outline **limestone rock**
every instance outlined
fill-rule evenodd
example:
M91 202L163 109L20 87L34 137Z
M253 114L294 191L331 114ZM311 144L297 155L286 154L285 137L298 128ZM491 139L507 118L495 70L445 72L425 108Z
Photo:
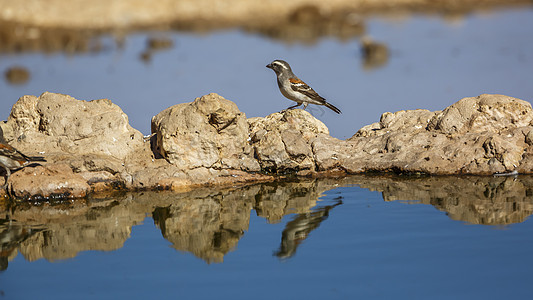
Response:
M365 156L361 156L356 148L354 143L340 140L325 134L322 134L312 141L312 148L314 153L314 157L316 161L317 171L327 171L336 169L340 169L350 173L357 173L364 172L364 162L359 161Z
M255 152L256 157L264 171L275 173L315 171L315 160L311 145L312 140L320 134L324 134L329 135L328 128L320 121L304 110L296 109L286 111L283 113L275 113L263 118L252 118L248 120L250 125L250 136Z
M429 130L438 130L444 133L487 132L497 132L525 126L530 126L533 119L532 107L530 103L516 98L500 95L494 95L484 94L477 97L464 98L434 116L431 120L428 127Z
M533 173L532 169L519 166L523 164L530 164L525 153L530 153L529 135L532 129L533 112L531 106L528 102L507 96L486 94L475 97L465 98L441 111L431 112L424 110L403 111L383 114L380 122L364 127L347 141L354 150L349 158L345 155L337 155L341 159L335 164L350 172L375 171L390 171L403 173L420 172L432 174L491 174L519 170L525 173ZM332 156L328 153L335 147L340 147L341 143L335 143L320 147L321 143L315 143L317 149L325 153L315 153L317 159ZM321 170L333 167L326 159L317 160Z
M45 92L40 97L30 96L23 96L16 102L6 123L0 125L5 139L13 146L23 152L51 154L52 153L84 155L88 154L105 155L112 158L123 159L143 144L143 138L141 133L130 126L128 122L128 118L119 107L107 99L88 101L81 101L67 95Z
M152 132L156 134L156 150L172 164L184 170L202 167L209 168L222 168L239 169L249 171L259 171L259 166L253 158L252 149L248 142L248 127L245 114L239 111L234 103L216 94L212 93L196 99L191 103L178 104L161 112L152 118Z
M533 110L528 102L503 95L485 95L463 99L441 111L407 110L383 114L379 122L363 127L352 137L344 141L331 137L326 126L306 111L297 109L272 114L266 117L247 119L234 103L216 94L211 94L198 98L194 102L175 105L161 112L152 119L153 136L150 142L145 141L139 132L129 126L126 114L108 100L80 101L65 95L45 93L39 97L23 96L14 106L8 121L0 124L0 137L26 154L33 155L42 152L48 161L39 166L31 165L15 173L8 180L9 192L16 197L81 197L90 192L108 193L120 189L165 189L181 191L204 185L230 185L274 180L266 173L308 176L350 174L369 172L420 173L445 175L458 174L490 175L496 173L518 172L528 174L533 173Z

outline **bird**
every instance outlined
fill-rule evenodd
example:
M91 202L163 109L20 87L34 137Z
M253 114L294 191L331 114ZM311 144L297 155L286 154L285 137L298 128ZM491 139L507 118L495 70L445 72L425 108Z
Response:
M33 162L37 162L40 161L45 162L44 157L38 156L28 156L22 153L15 148L4 142L0 142L0 167L4 168L6 172L5 183L2 187L4 190L7 186L8 179L11 174L11 170L17 170L22 168Z
M342 111L330 103L329 103L308 85L294 74L289 64L283 60L275 60L265 67L272 69L276 73L278 86L282 94L287 98L297 103L297 104L286 109L288 110L297 107L303 104L305 110L308 104L323 105L332 110L339 115Z

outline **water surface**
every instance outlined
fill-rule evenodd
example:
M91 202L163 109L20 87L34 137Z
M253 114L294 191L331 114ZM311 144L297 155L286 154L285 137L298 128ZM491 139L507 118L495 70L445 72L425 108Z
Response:
M153 192L130 194L108 199L12 206L0 222L3 270L0 274L0 290L7 299L33 299L45 294L52 298L128 298L179 297L189 299L211 299L215 296L224 299L319 298L470 299L527 298L531 293L531 261L533 225L529 217L533 211L532 177L438 177L418 178L353 176L348 178L265 184L220 190L199 189L186 193Z

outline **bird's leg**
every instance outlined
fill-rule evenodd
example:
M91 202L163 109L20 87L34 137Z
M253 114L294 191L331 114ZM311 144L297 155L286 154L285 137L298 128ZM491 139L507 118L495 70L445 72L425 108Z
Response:
M2 188L7 190L8 180L11 174L10 169L5 166L1 166L6 170L5 182L3 186L2 187Z
M296 105L291 106L286 109L287 110L293 109L301 105L301 103L297 103Z
M301 103L296 103L298 104L288 107L288 108L281 111L279 112L281 113L285 113L285 112L301 105Z
M305 102L303 104L303 110L305 110L308 104L309 103Z

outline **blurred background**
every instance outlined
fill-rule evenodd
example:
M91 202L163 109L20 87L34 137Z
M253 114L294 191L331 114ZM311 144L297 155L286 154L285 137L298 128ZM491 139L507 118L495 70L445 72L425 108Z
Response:
M13 104L23 95L39 95L46 91L67 94L81 100L109 98L129 116L131 126L149 135L151 118L165 108L214 92L234 102L249 117L262 117L294 105L279 93L273 71L264 67L274 59L284 59L290 63L295 73L343 112L340 116L322 107L310 106L308 110L329 127L332 136L342 139L350 138L360 127L379 121L381 113L409 109L440 110L462 98L488 93L503 94L531 102L533 91L533 1L462 0L454 1L377 0L373 1L277 1L210 0L160 1L122 0L66 1L55 0L36 1L0 0L0 120L7 120Z

